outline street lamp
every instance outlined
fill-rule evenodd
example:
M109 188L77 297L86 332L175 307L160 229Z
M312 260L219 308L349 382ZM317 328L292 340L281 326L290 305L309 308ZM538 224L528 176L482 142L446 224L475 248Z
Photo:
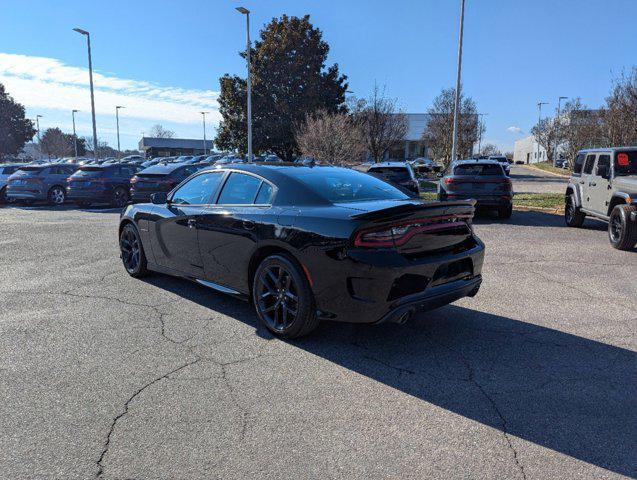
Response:
M206 130L205 115L210 112L204 111L201 112L203 119L203 150L204 156L206 153Z
M116 122L117 138L118 158L121 156L120 142L119 125L119 120L118 113L119 109L122 109L127 107L121 106L117 106L115 107L116 111Z
M248 140L248 162L253 162L252 139L252 113L251 90L251 78L250 57L251 47L249 30L249 17L250 11L243 7L236 7L236 10L242 14L246 15L246 27L247 49L247 69L248 73L247 78L247 126L248 134L247 132Z
M457 69L457 74L455 94L454 107L453 127L452 146L451 161L457 160L457 146L458 128L459 106L461 78L462 51L463 33L465 0L461 0L460 24L459 33Z
M558 152L557 152L559 144L559 132L560 128L561 100L567 99L569 97L561 96L558 99L558 104L556 122L557 122L556 127L556 134L554 154L553 165L556 166L557 160Z
M541 101L537 103L538 109L538 131L540 130L541 114L542 105L548 105L548 102L541 102ZM539 162L540 156L540 145L538 137L537 139L536 137L537 147L536 159L538 163Z
M87 39L88 55L89 70L90 88L91 104L92 114L92 119L94 155L96 161L98 156L97 151L97 144L96 123L95 116L94 95L93 80L92 65L91 48L90 39L90 35L88 31L78 28L74 28L73 30L80 34L85 35Z
M73 135L74 139L74 147L75 155L76 159L78 157L77 140L76 130L75 123L75 114L80 110L73 109L72 112Z

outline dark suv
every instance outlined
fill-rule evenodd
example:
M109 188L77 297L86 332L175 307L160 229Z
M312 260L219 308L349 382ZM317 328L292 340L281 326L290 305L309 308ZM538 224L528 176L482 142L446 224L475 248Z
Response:
M441 178L438 187L438 196L439 200L475 199L477 202L476 207L497 209L500 218L510 218L512 214L512 201L513 195L511 181L497 160L462 160L452 163L451 171Z
M133 202L150 202L150 197L153 193L170 191L189 176L207 165L203 164L197 165L171 164L158 164L140 171L130 179L130 196Z
M69 164L40 164L38 165L29 165L22 167L9 177L6 191L6 195L9 200L30 202L40 200L45 200L54 205L62 205L66 200L65 190L66 178L77 169L77 166Z
M141 168L135 165L127 164L106 164L98 165L83 166L67 179L67 197L81 207L85 207L95 203L107 203L116 207L122 207L126 205L129 199L129 187L131 177Z

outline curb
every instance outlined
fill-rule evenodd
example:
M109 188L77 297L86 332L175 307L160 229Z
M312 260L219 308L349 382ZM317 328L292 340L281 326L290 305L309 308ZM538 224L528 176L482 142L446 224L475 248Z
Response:
M550 208L536 207L528 206L513 205L514 210L525 211L532 211L546 213L556 215L564 215L564 207Z
M571 177L568 175L564 175L541 169L533 166L529 164L524 164L526 165L522 165L522 166L538 172L544 173L550 175L561 178L568 179Z

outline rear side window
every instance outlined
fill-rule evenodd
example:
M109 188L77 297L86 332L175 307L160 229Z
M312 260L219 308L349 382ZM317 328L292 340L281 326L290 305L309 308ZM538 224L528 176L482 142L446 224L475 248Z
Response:
M72 175L75 177L96 178L102 176L102 174L106 172L105 168L95 167L82 167Z
M581 174L583 167L585 156L584 154L578 154L576 157L574 165L573 172L575 174Z
M249 204L253 204L261 183L259 178L249 175L232 172L225 184L218 200L217 204L235 204L240 205Z
M585 165L583 171L584 174L591 174L592 172L595 160L595 155L593 154L591 155L587 155Z
M475 176L498 175L503 175L503 171L501 166L493 164L462 164L464 165L459 165L454 168L454 175L467 176Z
M262 183L254 203L256 204L263 205L270 204L272 200L273 192L274 194L273 188L270 184L266 182L262 182Z
M210 172L196 176L180 187L172 196L171 203L183 205L203 205L210 204L212 196L215 194L223 177L223 172Z
M617 152L615 155L615 174L620 176L625 175L633 175L637 174L637 151L631 151Z
M610 155L606 154L599 156L596 169L596 174L599 175L599 167L607 167L607 171L610 171Z

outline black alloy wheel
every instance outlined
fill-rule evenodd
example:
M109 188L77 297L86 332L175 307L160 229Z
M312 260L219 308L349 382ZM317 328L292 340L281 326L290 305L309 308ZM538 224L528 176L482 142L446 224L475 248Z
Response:
M313 330L319 323L316 314L313 295L307 279L294 260L283 255L274 255L265 259L258 268L255 274L253 285L253 302L259 318L270 331L279 336L286 338L295 338L306 334Z
M629 250L633 248L637 242L637 222L630 219L631 213L637 211L636 207L627 205L618 205L613 208L609 219L608 230L610 243L615 248L621 250Z
M113 198L112 202L115 207L122 208L125 206L128 201L128 194L123 187L117 187L113 193Z
M573 194L571 194L566 197L565 204L565 222L567 226L572 227L581 227L583 223L585 218L585 214L576 206L575 198Z
M47 197L49 203L53 205L60 205L64 204L66 196L65 192L63 187L57 186L53 186L49 191Z
M136 228L131 223L124 226L120 238L120 249L122 261L127 272L134 277L140 277L148 274L146 258L143 249L142 243Z

